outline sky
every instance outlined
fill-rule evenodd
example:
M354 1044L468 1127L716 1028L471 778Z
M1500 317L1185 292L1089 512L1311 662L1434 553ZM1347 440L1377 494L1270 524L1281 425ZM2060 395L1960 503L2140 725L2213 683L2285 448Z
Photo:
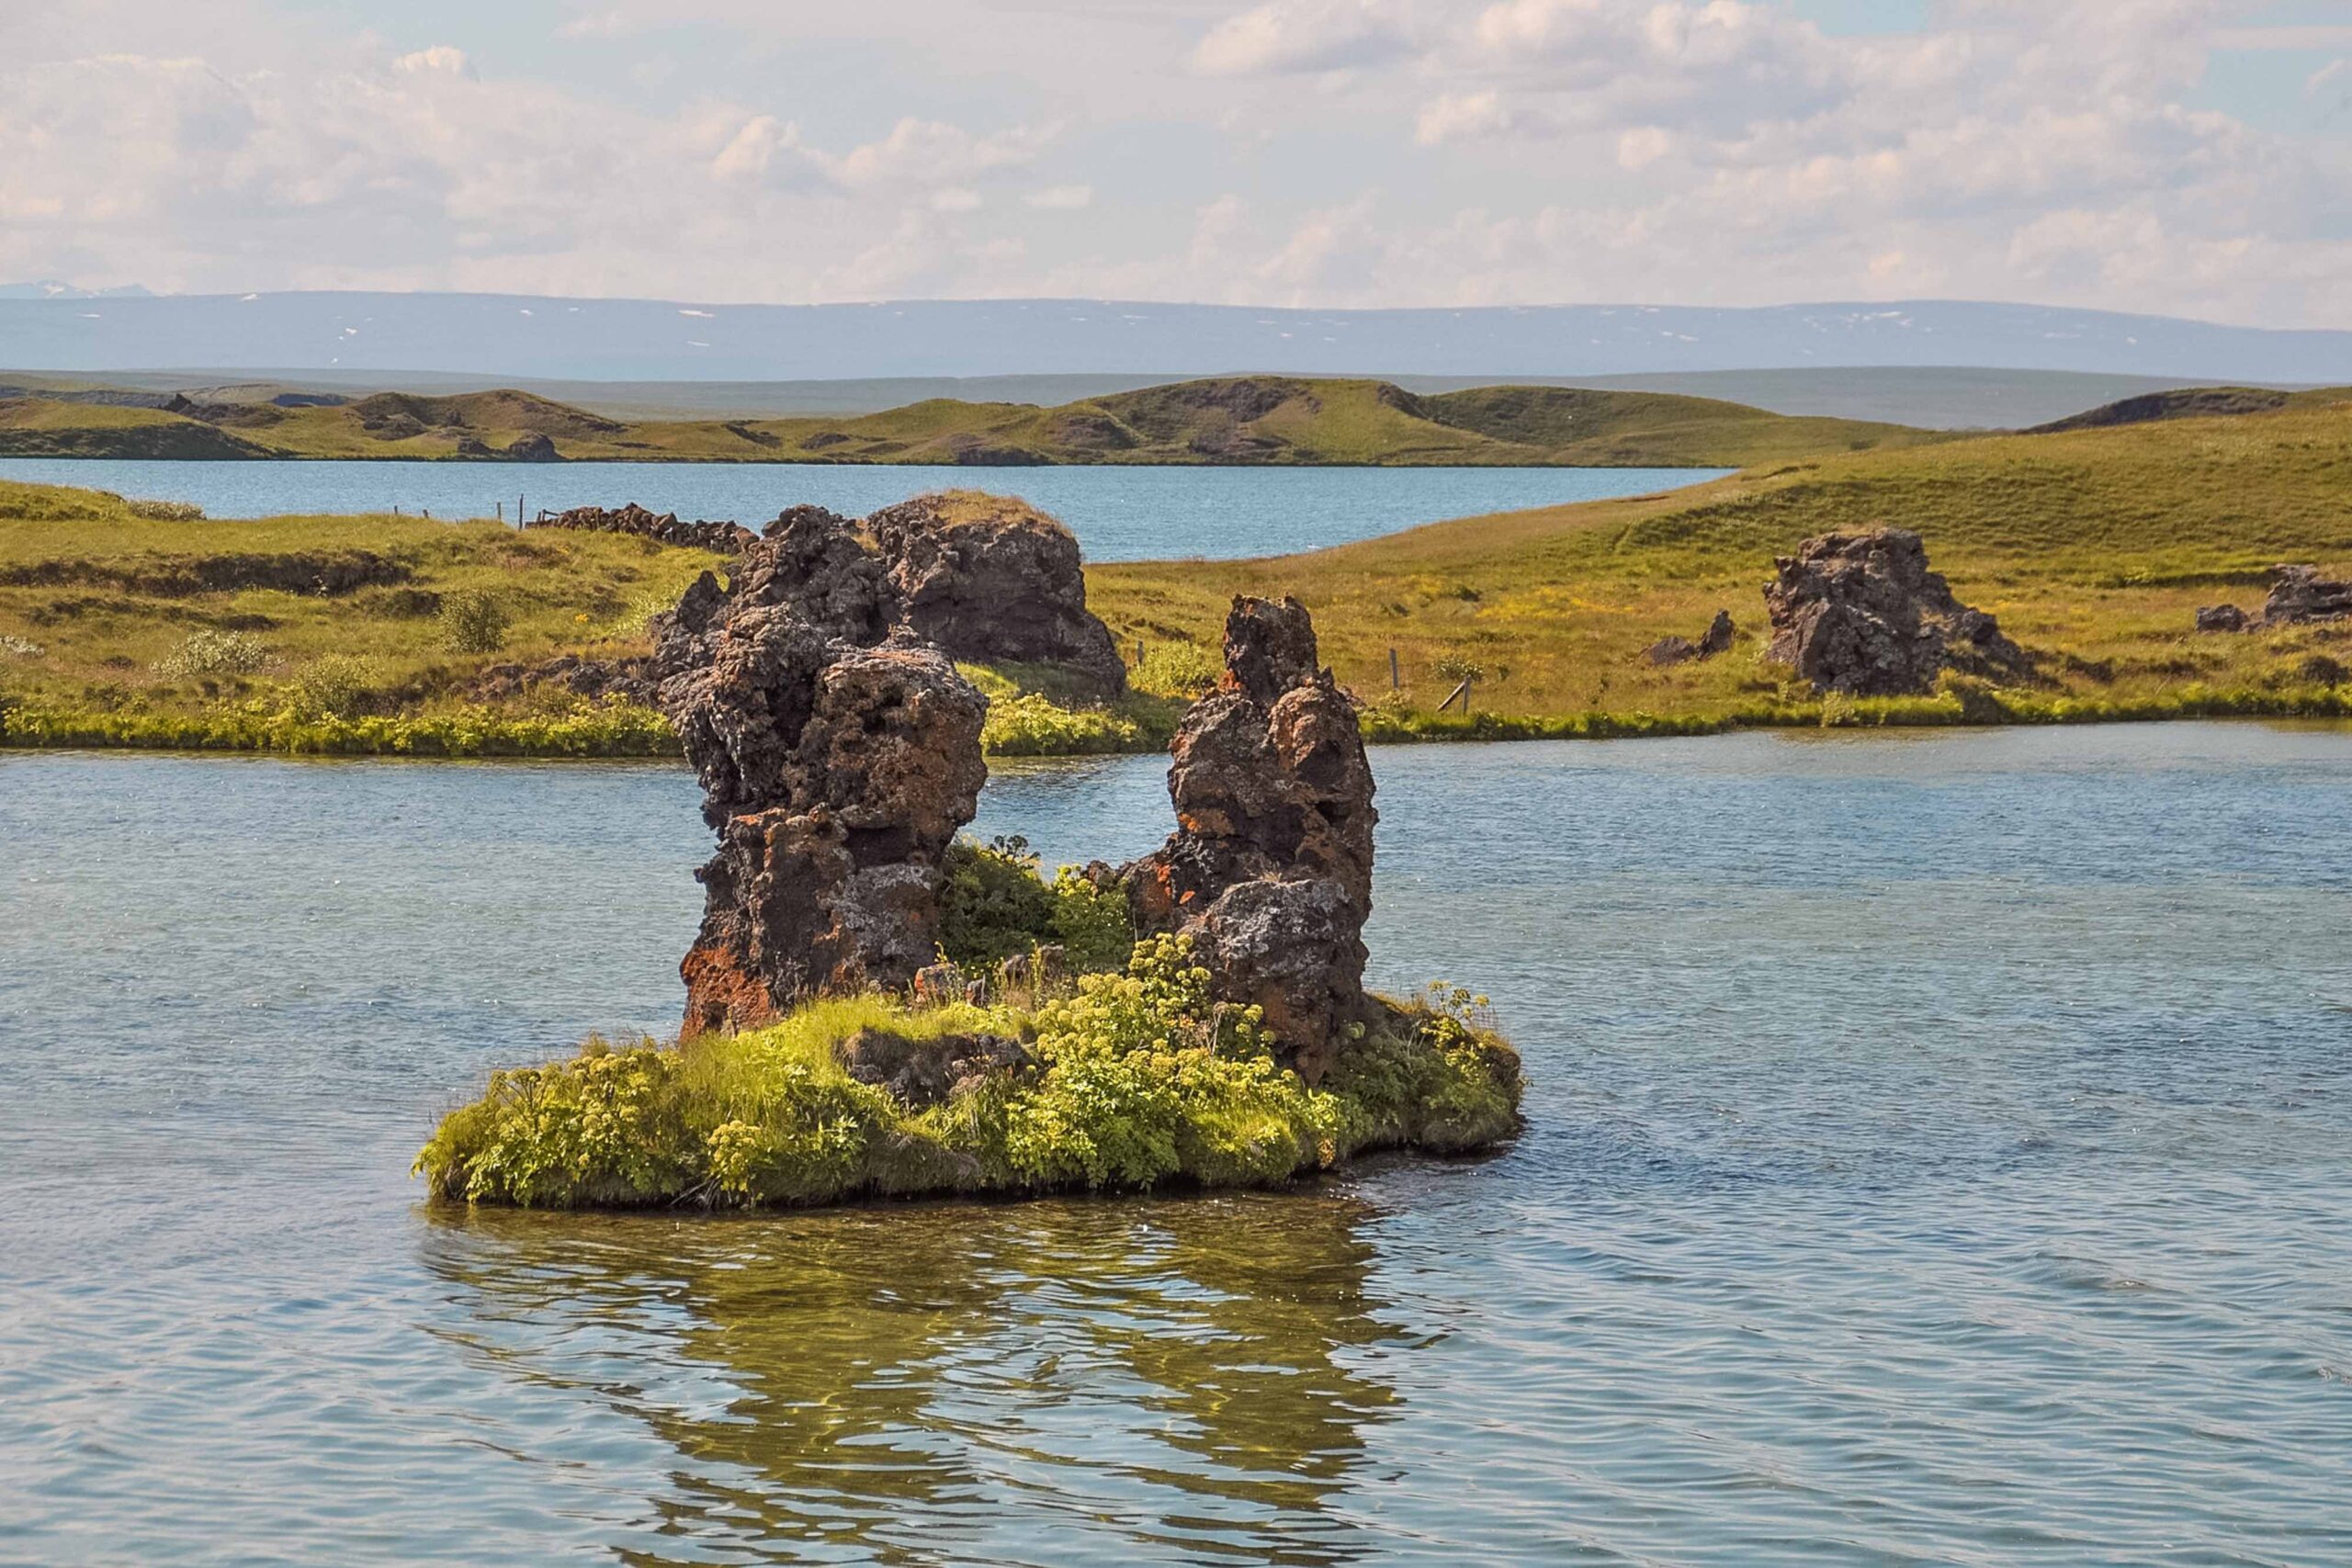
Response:
M0 278L199 292L322 288L482 290L733 302L1062 296L1321 307L1633 302L1714 305L1950 297L2100 307L2259 325L2352 327L2352 0L0 0Z

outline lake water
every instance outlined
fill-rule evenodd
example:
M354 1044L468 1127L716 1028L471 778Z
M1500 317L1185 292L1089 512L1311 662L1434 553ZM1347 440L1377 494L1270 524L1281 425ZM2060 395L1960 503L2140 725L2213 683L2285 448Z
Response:
M0 458L0 479L93 487L139 498L192 501L215 518L421 510L441 518L490 517L500 504L511 519L520 500L531 513L584 504L616 506L631 501L684 517L736 520L756 526L789 504L818 503L854 516L932 490L970 488L1023 496L1069 525L1090 560L1271 555L1322 547L1444 519L1666 491L1722 476L1723 469L1408 468L923 467L582 462L559 465L397 461L141 461Z
M723 1562L2336 1563L2352 1562L2352 730L2188 726L1383 750L1374 978L1391 988L1442 976L1489 991L1528 1060L1530 1131L1481 1163L1391 1163L1284 1195L879 1209L720 1221L435 1212L404 1172L433 1119L493 1067L560 1051L588 1030L673 1025L706 840L687 774L656 765L470 765L0 752L0 1561L59 1563ZM1165 829L1160 761L1125 759L999 768L980 829L1023 831L1057 858L1133 853Z

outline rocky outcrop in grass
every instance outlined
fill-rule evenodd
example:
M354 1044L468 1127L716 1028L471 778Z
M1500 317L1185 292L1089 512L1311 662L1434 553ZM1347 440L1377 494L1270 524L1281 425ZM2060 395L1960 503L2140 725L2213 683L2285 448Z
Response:
M1093 695L1114 695L1125 688L1125 665L1108 630L1088 609L1079 547L1073 535L1057 521L1016 500L970 493L923 496L870 514L865 525L890 563L890 575L908 627L955 659L977 662L1057 665Z
M2310 565L2280 565L2273 568L2273 585L2267 594L2261 617L2261 624L2271 626L2324 622L2352 618L2352 581L2323 579L2317 567Z
M1663 637L1645 650L1645 656L1652 665L1662 667L1710 659L1728 650L1733 644L1736 634L1735 625L1728 610L1718 610L1706 631L1696 640L1677 635Z
M1772 631L1768 658L1792 667L1819 692L1861 696L1897 696L1928 693L1946 669L1984 676L2018 675L2029 668L2024 651L2002 634L1994 616L1959 603L1942 576L1928 570L1924 543L1916 532L1883 527L1861 532L1830 534L1804 540L1794 556L1777 558L1777 579L1764 590Z
M2324 579L2316 566L2306 564L2281 564L2270 568L2272 583L2260 613L2251 615L2235 604L2225 604L2198 608L2195 624L2199 632L2230 633L2335 622L2352 618L2352 581Z
M734 522L683 522L673 513L656 513L632 502L616 510L590 506L574 508L525 524L526 528L548 528L613 533L650 539L664 544L708 550L733 556L758 536ZM511 457L553 461L551 446L548 454L509 452ZM480 456L491 456L486 447Z

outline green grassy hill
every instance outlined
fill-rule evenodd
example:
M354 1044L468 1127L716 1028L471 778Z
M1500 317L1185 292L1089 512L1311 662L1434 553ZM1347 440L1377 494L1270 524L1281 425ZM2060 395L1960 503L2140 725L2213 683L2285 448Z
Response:
M2307 560L2352 576L2352 404L2310 401L2264 414L1964 440L1773 465L1665 494L1450 522L1307 555L1248 561L1107 563L1089 569L1090 598L1123 642L1213 644L1230 594L1294 592L1314 609L1325 655L1346 682L1408 719L1430 712L1467 665L1485 671L1476 689L1480 710L1511 720L1554 721L1586 713L1710 720L1817 706L1760 656L1766 626L1761 592L1775 558L1812 535L1884 523L1917 530L1962 600L1996 613L2005 630L2041 656L2046 685L2018 695L2021 705L2070 701L2092 709L2187 701L2191 692L2233 692L2252 709L2276 694L2334 686L2351 707L2352 623L2228 637L2193 632L2196 607L2226 600L2257 608L2272 562ZM1668 633L1696 637L1718 608L1729 609L1740 631L1734 651L1704 663L1654 668L1642 650ZM1388 649L1396 649L1406 689L1389 696Z
M957 464L1250 464L1678 466L1721 467L1933 440L1931 433L1866 422L1783 416L1730 402L1666 394L1549 388L1487 388L1422 397L1381 381L1253 377L1170 384L1050 407L932 400L862 417L622 422L514 389L437 396L383 392L331 406L285 406L281 401L189 402L143 409L32 396L0 403L0 455L41 456L480 458L519 457L603 459Z
M1598 733L1831 721L2161 716L2216 713L2352 714L2352 622L2214 636L2192 630L2200 604L2260 605L2270 565L2294 559L2352 577L2352 403L2301 402L2265 413L1959 440L1779 462L1669 493L1450 522L1306 555L1241 561L1108 563L1088 569L1089 598L1124 646L1146 645L1143 694L1186 692L1212 671L1227 604L1234 593L1295 594L1314 610L1325 658L1366 701L1375 735ZM169 524L96 491L0 484L0 702L66 717L33 738L402 749L413 719L429 743L563 750L666 745L664 732L559 694L474 705L484 667L574 653L605 660L645 652L644 615L671 600L712 558L623 536L374 517ZM1762 592L1774 558L1811 535L1883 523L1917 529L1962 600L1994 613L2040 667L2012 688L1874 703L1823 702L1764 659ZM1170 716L1141 699L1113 713L1069 716L1034 694L1033 671L978 672L1000 707L990 725L1006 750L1096 750L1157 744ZM1737 623L1733 649L1706 661L1654 667L1643 650L1668 634L1696 637L1721 607ZM508 623L495 649L453 643L451 605L494 598ZM1122 429L1200 432L1194 411L1180 400L1128 408ZM1275 388L1261 412L1226 408L1232 440L1303 416ZM331 699L365 723L327 729L237 716L308 713ZM1355 409L1374 437L1393 419L1451 427L1386 404ZM1434 710L1464 675L1475 673L1473 719Z
M2041 434L2174 420L2209 418L2274 412L2292 408L2316 408L2352 401L2352 388L2328 388L2292 392L2273 389L2235 387L2213 387L2170 389L2125 399L2035 427L2030 434Z
M276 454L216 426L161 410L34 398L0 400L0 456L74 457L132 458L254 458Z

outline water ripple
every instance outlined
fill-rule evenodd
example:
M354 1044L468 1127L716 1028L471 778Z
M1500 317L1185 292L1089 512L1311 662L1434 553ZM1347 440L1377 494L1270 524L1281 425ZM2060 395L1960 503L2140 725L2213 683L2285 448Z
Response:
M401 1176L424 1128L492 1065L673 1017L702 839L690 781L665 767L321 765L242 759L0 756L1 1039L17 1093L0 1109L0 1560L65 1562L1281 1562L2312 1564L2352 1556L2352 734L2194 725L2153 729L1384 750L1375 977L1398 987L1442 974L1496 996L1532 1069L1531 1132L1499 1156L1449 1164L1393 1159L1298 1194L853 1211L726 1222L427 1212ZM1071 859L1145 849L1162 822L1161 764L1145 759L1000 769L982 822Z

